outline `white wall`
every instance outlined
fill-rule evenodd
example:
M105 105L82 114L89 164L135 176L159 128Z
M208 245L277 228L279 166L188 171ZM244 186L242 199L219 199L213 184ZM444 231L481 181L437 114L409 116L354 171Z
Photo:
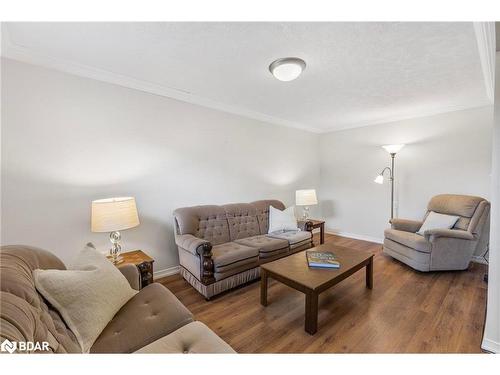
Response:
M141 221L141 226L122 232L124 248L142 248L156 259L155 269L162 270L179 264L173 239L172 212L177 207L201 204L220 204L270 198L282 199L286 204L294 204L294 191L299 188L316 188L319 181L319 166L317 162L318 136L307 132L276 126L146 93L8 60L2 60L2 213L1 244L21 243L51 249L66 262L88 241L92 241L103 250L107 248L107 235L90 233L90 202L94 199L116 196L129 195L136 197Z
M492 119L492 107L484 107L421 118L331 133L321 136L320 144L321 156L321 185L319 194L322 214L327 220L326 227L330 230L378 241L383 240L383 230L387 227L390 216L390 185L387 178L383 186L372 182L377 174L390 163L390 155L379 146L386 144L406 143L405 147L396 157L396 200L398 204L397 216L412 219L421 219L430 198L434 195L442 193L470 194L490 198L490 188Z
M499 236L500 228L500 131L500 53L497 51L496 58L495 89L494 120L493 152L492 163L492 182L491 187L492 191L491 226L490 246L488 279L488 292L487 315L482 348L500 354L500 247L500 240Z

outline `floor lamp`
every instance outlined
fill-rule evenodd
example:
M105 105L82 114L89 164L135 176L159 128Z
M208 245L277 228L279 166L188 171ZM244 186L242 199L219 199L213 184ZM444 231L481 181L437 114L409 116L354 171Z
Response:
M404 144L398 144L396 145L387 145L381 146L391 155L391 166L385 167L375 179L374 182L379 184L383 184L384 180L384 174L387 170L389 173L389 178L391 185L391 219L394 218L394 176L395 178L394 169L394 163L396 154L404 147Z

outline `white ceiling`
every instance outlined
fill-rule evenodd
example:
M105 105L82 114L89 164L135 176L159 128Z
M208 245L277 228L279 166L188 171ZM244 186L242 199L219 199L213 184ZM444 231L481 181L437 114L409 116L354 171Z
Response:
M476 34L472 23L9 23L3 25L3 51L4 56L127 86L280 124L321 132L362 126L492 104L486 90ZM277 81L268 71L268 65L276 58L295 56L306 60L307 68L297 80L290 82Z

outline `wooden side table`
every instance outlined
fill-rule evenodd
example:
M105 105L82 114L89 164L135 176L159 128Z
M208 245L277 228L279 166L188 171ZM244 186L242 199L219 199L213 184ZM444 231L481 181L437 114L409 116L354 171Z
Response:
M319 228L320 230L320 244L324 244L324 231L325 233L324 227L325 221L321 220L309 219L306 221L312 222L312 226L309 226L309 230L310 230L312 234L313 229L315 229Z
M141 250L134 250L136 251L123 252L120 256L124 259L117 265L131 264L135 265L138 269L140 274L140 287L141 289L150 284L153 283L153 265L154 259L150 257L145 253Z

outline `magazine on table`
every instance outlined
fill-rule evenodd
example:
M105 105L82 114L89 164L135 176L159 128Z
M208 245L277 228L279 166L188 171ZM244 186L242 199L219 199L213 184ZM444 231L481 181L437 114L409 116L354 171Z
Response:
M309 267L314 268L331 268L336 269L340 268L340 263L336 259L335 255L331 252L311 251L306 251L306 255Z

